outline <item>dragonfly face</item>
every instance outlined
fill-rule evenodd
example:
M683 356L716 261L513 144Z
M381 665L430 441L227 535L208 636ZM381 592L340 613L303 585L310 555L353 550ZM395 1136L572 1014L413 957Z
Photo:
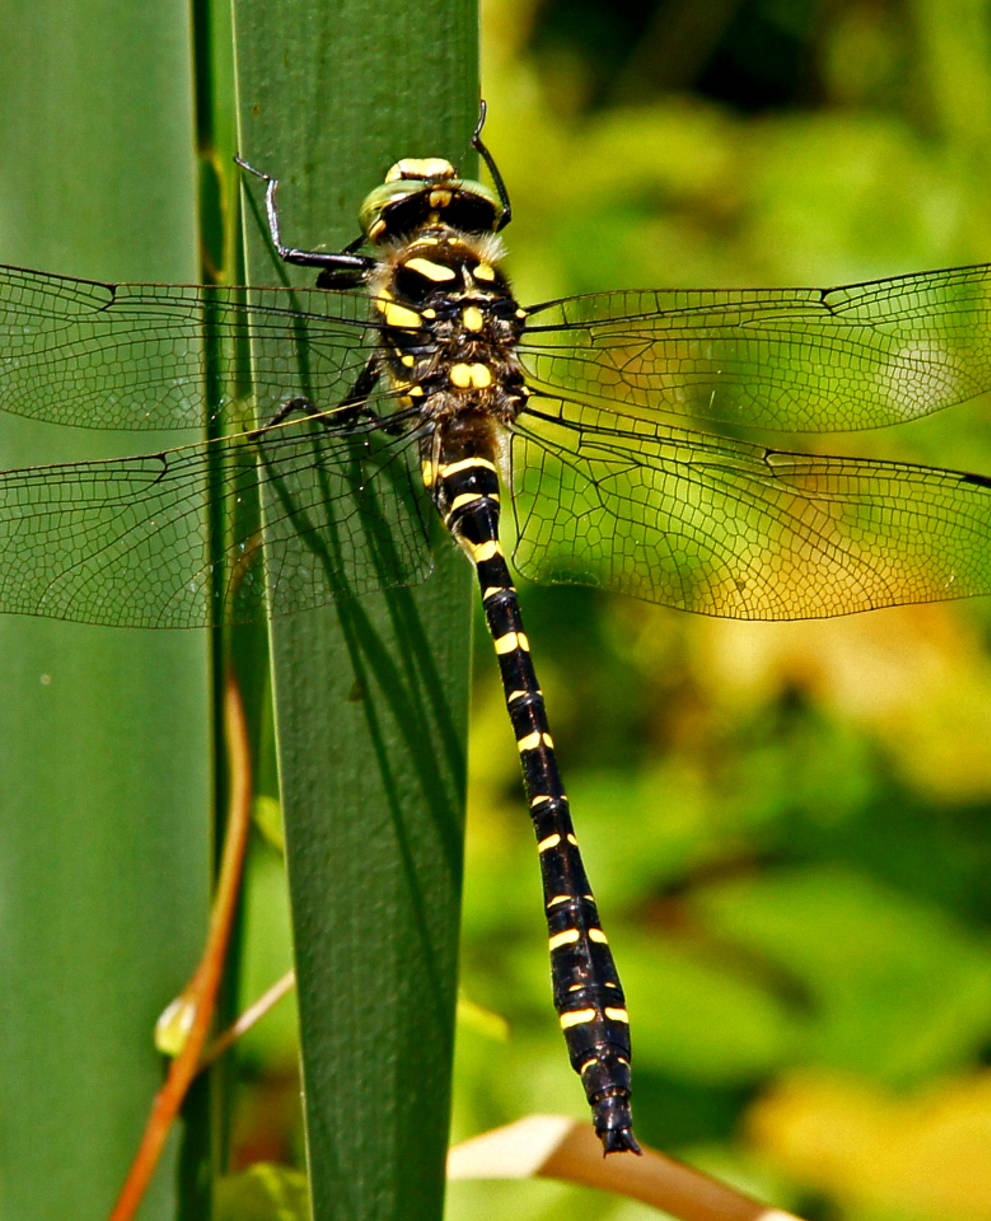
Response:
M139 626L184 627L256 615L258 583L216 577L237 570L259 529L218 538L207 529L207 493L235 524L245 501L267 498L268 613L279 614L426 578L430 570L424 518L432 503L478 572L538 839L558 1015L606 1151L633 1149L628 1037L624 998L578 851L517 596L498 534L505 509L516 517L515 569L538 579L590 584L701 613L755 619L814 617L991 592L991 480L976 474L770 448L757 438L760 429L815 433L875 427L921 416L991 389L991 267L952 269L833 289L618 291L518 307L502 269L498 231L510 214L505 196L458 176L448 162L403 160L365 201L360 217L372 254L306 252L281 246L273 180L267 182L273 243L286 260L319 268L317 287L307 290L100 284L11 267L0 268L0 403L6 410L75 426L185 431L187 445L129 459L36 468L0 473L0 610ZM253 362L216 395L211 353L251 347ZM218 435L208 442L199 436L206 420Z

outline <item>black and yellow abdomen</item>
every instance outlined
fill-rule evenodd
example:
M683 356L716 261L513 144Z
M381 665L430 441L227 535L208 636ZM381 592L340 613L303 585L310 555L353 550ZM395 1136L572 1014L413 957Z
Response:
M499 663L507 708L520 756L527 799L537 840L550 949L554 1001L574 1069L580 1074L605 1151L637 1150L630 1109L630 1035L624 996L581 857L558 767L542 694L536 676L518 598L499 540L499 482L494 449L464 458L462 448L446 446L442 436L437 466L429 471L435 500L447 526L475 565L487 623Z

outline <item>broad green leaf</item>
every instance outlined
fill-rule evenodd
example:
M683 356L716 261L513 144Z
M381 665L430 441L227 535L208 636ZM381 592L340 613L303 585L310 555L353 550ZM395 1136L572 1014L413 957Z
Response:
M204 929L210 865L209 644L208 635L116 630L37 620L0 619L3 699L0 714L0 967L4 980L0 1027L0 1209L5 1217L63 1217L91 1221L106 1217L134 1151L162 1068L151 1038L156 1014L184 983ZM6 6L0 19L5 58L0 83L0 260L94 278L194 279L198 276L190 46L187 12L182 6L97 0ZM54 428L1 417L0 451L2 467L134 453L135 438ZM144 1221L175 1216L179 1144L173 1143L143 1211ZM160 443L145 435L146 450Z

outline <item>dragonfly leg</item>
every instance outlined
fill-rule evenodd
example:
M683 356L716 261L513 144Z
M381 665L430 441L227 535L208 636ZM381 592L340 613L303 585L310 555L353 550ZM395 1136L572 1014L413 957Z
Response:
M481 133L487 116L487 103L481 98L478 121L472 137L471 144L489 171L497 190L503 208L498 221L495 226L495 232L501 231L511 220L511 206L508 192L501 174L490 151L481 139Z
M357 239L341 252L309 251L287 246L283 243L276 199L279 183L278 179L252 166L236 155L234 160L241 168L262 180L266 184L265 205L271 241L281 259L288 263L303 266L318 267L321 271L317 286L328 288L352 286L361 283L366 272L376 264L373 258L355 253L356 248L362 244L363 238Z
M363 417L378 419L377 414L367 401L380 376L380 369L377 354L373 354L366 363L349 392L331 412L323 412L305 395L294 396L285 402L268 422L251 435L257 437L274 428L296 413L309 417L316 417L327 428L352 423Z

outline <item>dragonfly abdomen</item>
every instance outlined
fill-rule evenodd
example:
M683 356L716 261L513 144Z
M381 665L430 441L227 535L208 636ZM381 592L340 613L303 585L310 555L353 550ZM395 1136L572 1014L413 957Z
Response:
M574 1070L579 1073L605 1153L639 1149L632 1130L630 1102L630 1038L625 999L591 891L573 827L568 800L561 781L543 697L532 662L519 600L499 539L500 499L495 437L486 457L478 451L468 458L458 441L445 445L443 429L431 446L439 458L425 461L424 475L447 527L476 568L486 621L499 663L506 704L520 756L526 793L537 840L550 949L553 998Z

